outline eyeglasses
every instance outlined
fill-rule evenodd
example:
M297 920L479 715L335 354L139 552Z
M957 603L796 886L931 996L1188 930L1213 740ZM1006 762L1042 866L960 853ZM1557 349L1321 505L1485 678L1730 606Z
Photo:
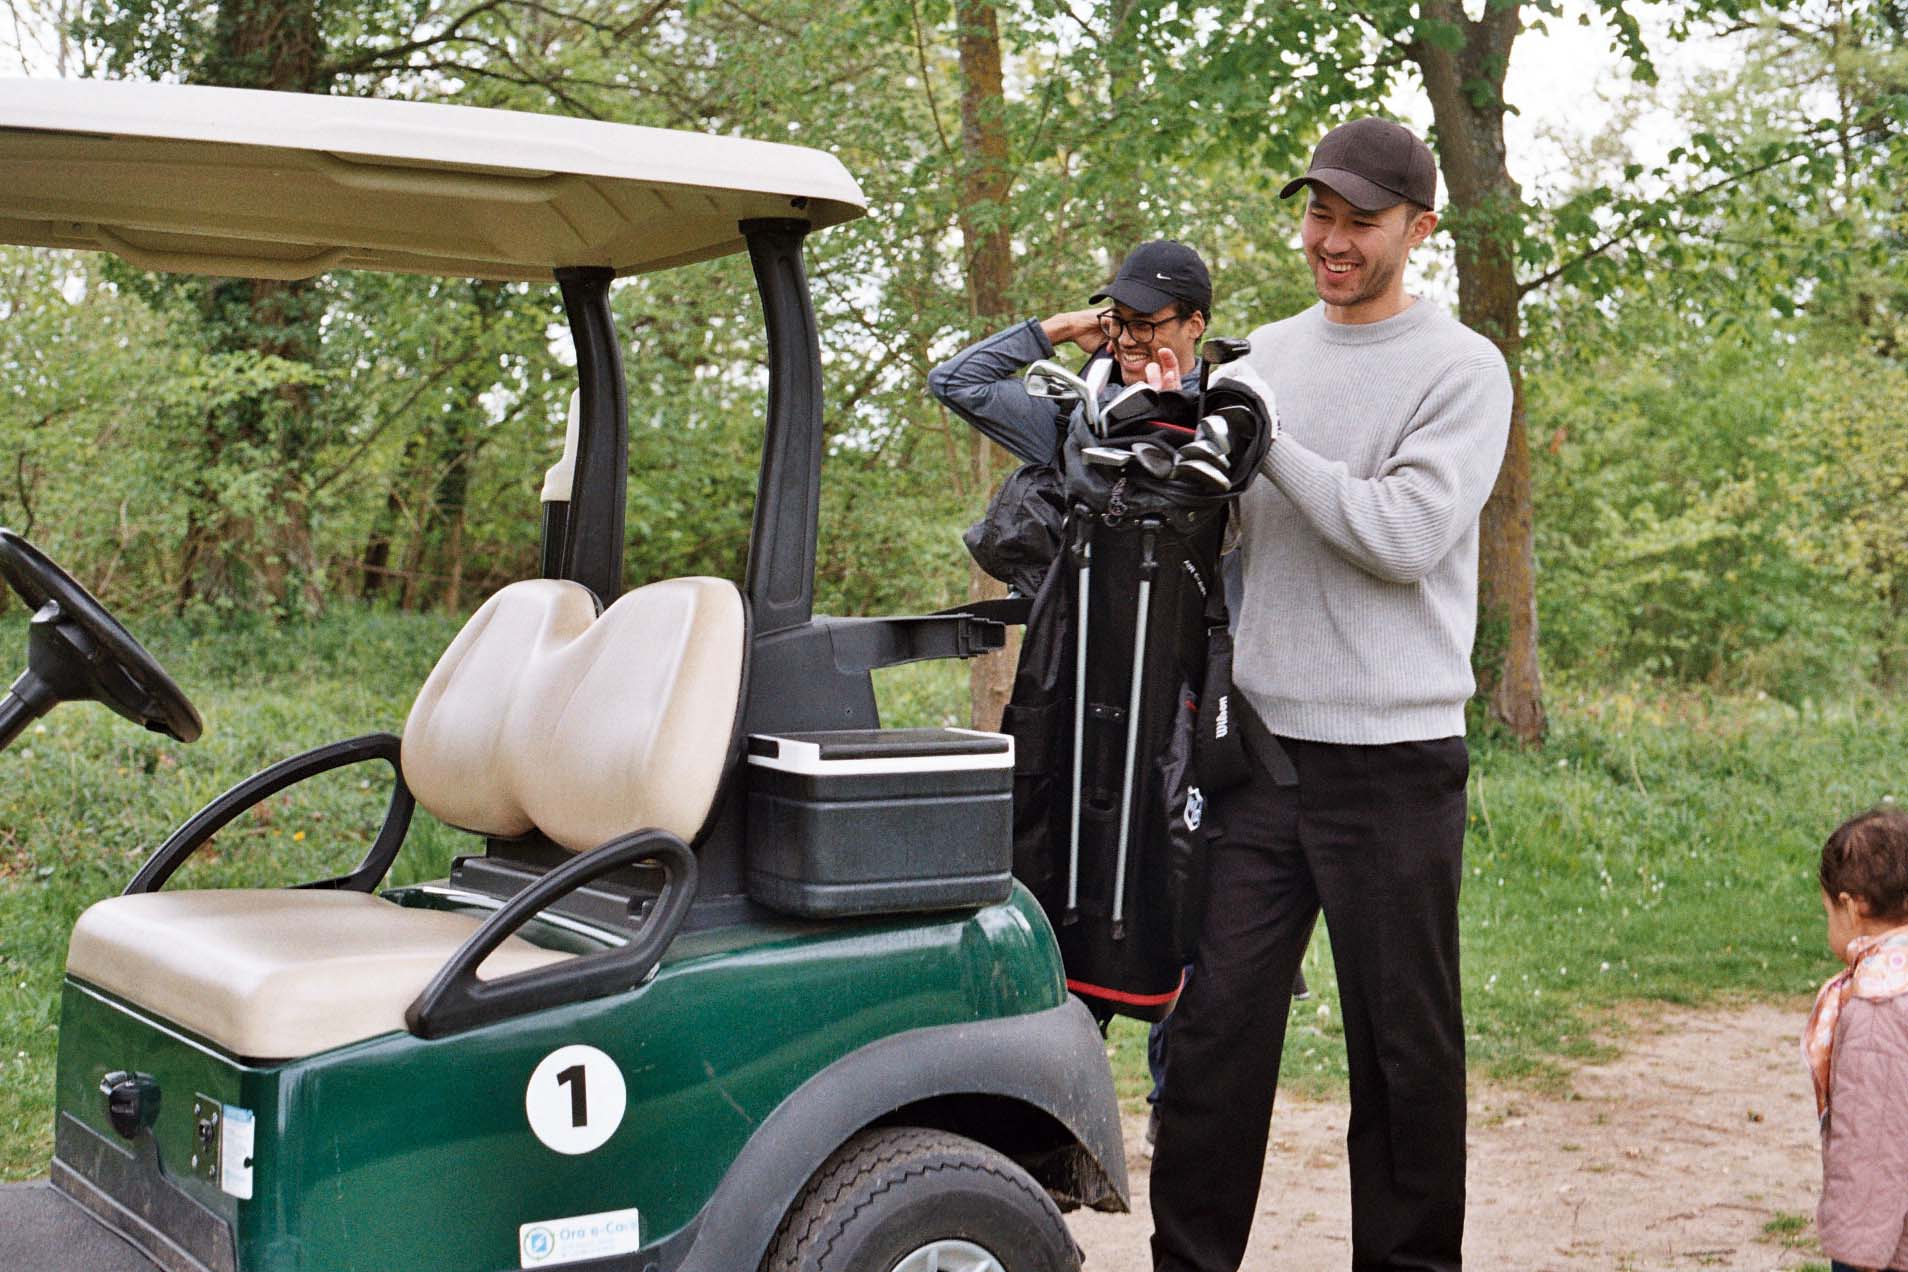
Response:
M1124 318L1111 308L1097 314L1098 326L1104 337L1110 341L1119 339L1123 333L1129 336L1133 343L1144 345L1152 343L1159 327L1174 322L1185 321L1185 315L1176 315L1169 319L1161 320L1142 318L1130 319Z

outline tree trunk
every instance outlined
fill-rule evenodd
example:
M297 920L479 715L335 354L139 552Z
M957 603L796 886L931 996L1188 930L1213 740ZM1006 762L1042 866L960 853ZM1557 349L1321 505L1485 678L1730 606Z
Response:
M1008 316L1012 269L1009 196L1010 188L1001 51L995 11L985 0L958 0L956 12L961 80L961 210L959 215L971 312L983 327L999 326ZM1012 629L1006 650L974 659L970 664L970 718L973 728L997 729L1008 698L1019 647L1018 629ZM991 494L1006 469L1006 453L975 431L970 437L970 489ZM1005 586L970 564L970 597L979 600L1005 596Z
M1427 21L1448 24L1463 33L1461 48L1445 48L1421 33L1411 47L1433 105L1441 164L1449 191L1459 279L1459 316L1467 325L1492 339L1505 356L1514 392L1510 432L1502 467L1480 521L1478 638L1473 663L1491 715L1527 745L1542 742L1546 727L1538 653L1531 459L1526 425L1521 360L1522 335L1515 251L1523 220L1521 191L1509 174L1503 127L1503 85L1512 44L1522 27L1518 3L1487 9L1481 21L1469 21L1457 0L1428 0L1422 11Z
M367 538L360 560L360 597L367 600L376 599L382 592L390 570L391 550L401 508L396 486L399 475L379 509Z

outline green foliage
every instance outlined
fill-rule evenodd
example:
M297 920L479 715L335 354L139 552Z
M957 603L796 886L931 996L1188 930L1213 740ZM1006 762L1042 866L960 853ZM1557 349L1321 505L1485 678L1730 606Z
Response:
M1836 395L1842 378L1779 328L1738 328L1727 336L1641 308L1579 314L1547 332L1548 359L1531 381L1530 416L1544 431L1535 435L1540 608L1550 665L1598 684L1644 677L1764 690L1790 700L1842 692L1870 675L1883 616L1843 569L1800 548L1809 533L1837 524L1826 505L1800 503L1793 494L1799 454L1782 440L1794 431L1805 385Z
M1866 592L1881 609L1882 621L1877 644L1885 678L1899 678L1908 650L1903 621L1908 619L1908 521L1903 518L1904 499L1908 499L1908 447L1903 446L1903 421L1908 418L1908 368L1870 355L1843 353L1822 356L1804 395L1789 414L1774 445L1783 459L1784 489L1794 509L1790 532L1797 555L1817 568Z

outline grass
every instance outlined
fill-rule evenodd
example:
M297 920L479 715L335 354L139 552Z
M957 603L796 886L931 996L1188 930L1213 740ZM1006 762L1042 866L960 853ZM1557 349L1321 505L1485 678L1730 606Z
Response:
M1602 1056L1639 1001L1691 1005L1751 997L1789 998L1809 993L1837 967L1826 950L1813 871L1821 842L1840 819L1888 798L1908 799L1908 701L1871 696L1791 704L1767 697L1566 685L1550 691L1551 730L1546 746L1533 752L1488 735L1474 740L1465 890L1461 903L1468 1054L1472 1075L1555 1090L1572 1065ZM1304 965L1314 997L1293 1005L1280 1081L1300 1095L1335 1095L1345 1084L1344 1053L1328 937L1322 924ZM1121 1019L1111 1031L1112 1054L1123 1097L1145 1093L1144 1026ZM909 667L908 702L945 713L959 709L961 682L941 666Z
M1539 752L1485 740L1475 746L1463 921L1468 1037L1474 1075L1543 1086L1590 1056L1640 1001L1695 1004L1736 997L1801 995L1831 971L1811 874L1818 843L1841 817L1902 791L1908 703L1872 698L1794 706L1766 699L1553 688L1551 742ZM359 732L400 729L411 697L457 625L446 618L343 612L316 623L212 629L145 621L134 625L195 699L208 723L205 739L187 748L144 734L91 704L59 707L0 758L0 1179L42 1174L48 1157L57 996L67 931L83 906L115 892L171 829L224 787L278 758ZM225 833L181 881L216 886L288 882L355 862L382 817L387 774L371 765L295 789ZM1328 942L1322 932L1305 964L1315 997L1295 1006L1282 1068L1287 1089L1325 1095L1343 1088L1344 1057ZM887 724L941 724L965 720L963 667L920 663L880 673L876 682ZM400 881L439 875L461 838L423 816L393 876ZM1144 1027L1120 1021L1109 1039L1123 1096L1144 1093ZM0 623L0 648L24 649L19 621Z
M1777 1245L1786 1250L1805 1249L1815 1250L1817 1244L1812 1234L1813 1220L1809 1214L1793 1212L1782 1212L1764 1224L1759 1237L1764 1243Z

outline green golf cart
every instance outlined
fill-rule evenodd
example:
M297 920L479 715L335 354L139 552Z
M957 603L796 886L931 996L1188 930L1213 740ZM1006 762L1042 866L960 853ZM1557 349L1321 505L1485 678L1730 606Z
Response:
M565 455L545 479L540 571L485 600L423 684L401 731L339 740L246 777L177 829L125 886L77 921L63 991L51 1178L0 1189L0 1268L45 1272L594 1269L633 1272L1050 1272L1079 1266L1061 1210L1125 1208L1127 1188L1117 1111L1101 1033L1065 987L1052 930L1008 869L1013 748L1001 734L879 727L871 670L999 648L1004 625L975 613L844 619L812 613L822 429L821 357L801 253L805 235L863 213L858 185L832 156L796 147L500 111L153 84L0 81L0 242L112 252L141 269L285 279L354 268L556 284L569 319L579 379ZM746 579L660 579L627 589L622 567L629 411L609 297L616 277L747 251L766 318L767 417ZM183 742L201 730L190 700L97 600L23 537L0 531L0 574L32 611L26 669L0 706L0 747L58 702L90 699ZM294 783L357 763L389 766L394 794L372 848L350 874L281 889L169 890L167 879L221 828ZM418 804L471 838L444 881L379 891Z

